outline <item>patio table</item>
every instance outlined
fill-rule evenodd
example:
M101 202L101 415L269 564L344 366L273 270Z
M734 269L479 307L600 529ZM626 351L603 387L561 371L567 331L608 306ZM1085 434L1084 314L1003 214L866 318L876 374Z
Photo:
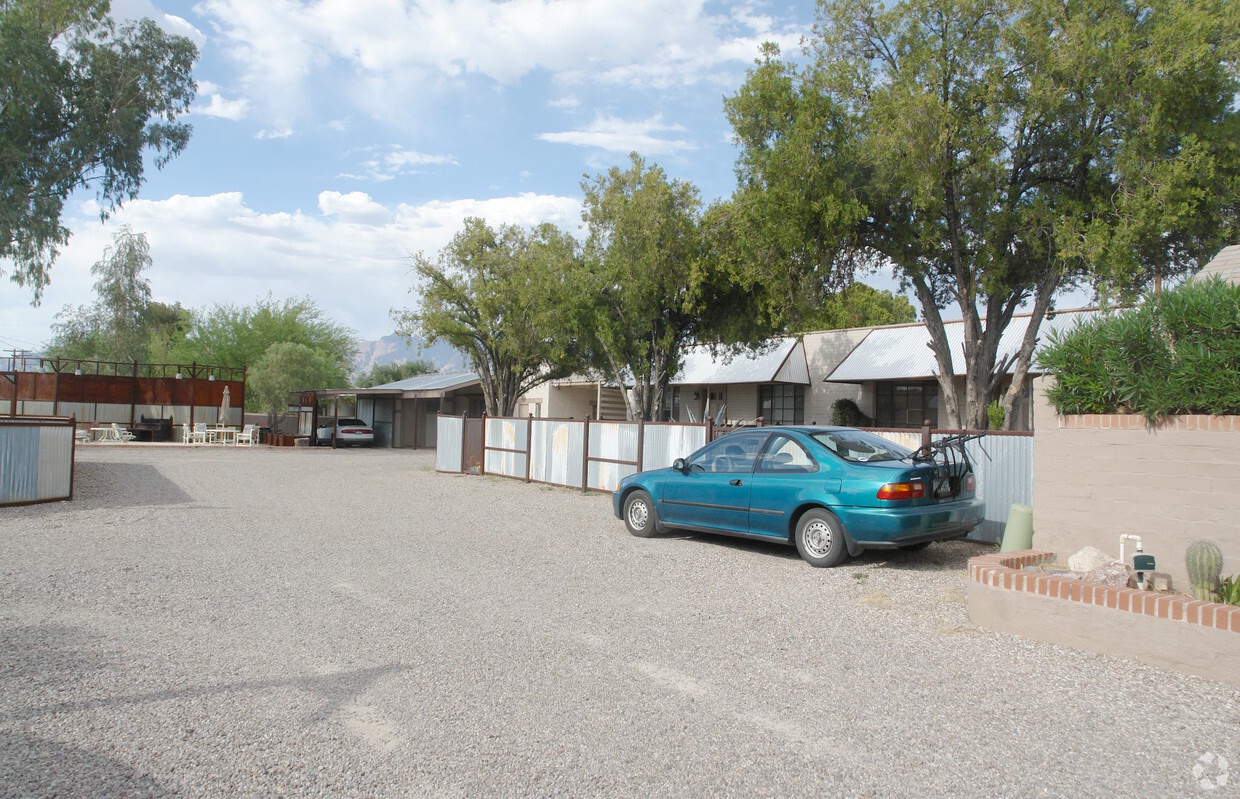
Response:
M207 443L217 443L223 445L236 444L239 428L228 426L212 426L207 428Z

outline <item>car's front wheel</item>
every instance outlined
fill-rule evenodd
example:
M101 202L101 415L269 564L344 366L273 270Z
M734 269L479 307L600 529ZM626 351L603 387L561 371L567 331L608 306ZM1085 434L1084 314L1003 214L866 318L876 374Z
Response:
M653 501L648 493L643 490L635 490L624 499L623 514L626 527L632 535L640 537L650 537L656 534L658 525L657 512Z
M825 510L814 509L806 512L798 522L795 534L795 544L802 558L811 565L817 567L828 567L835 566L843 560L847 552L842 528L836 518Z

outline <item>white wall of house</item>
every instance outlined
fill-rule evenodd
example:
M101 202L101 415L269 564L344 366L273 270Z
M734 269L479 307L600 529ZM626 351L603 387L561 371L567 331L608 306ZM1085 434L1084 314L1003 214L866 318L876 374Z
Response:
M803 339L811 383L807 388L805 419L808 423L830 424L834 403L841 398L853 399L863 411L872 416L874 409L872 384L868 386L842 383L827 383L823 380L863 341L869 330L862 328L806 333Z
M875 383L831 383L824 380L871 332L871 327L806 333L802 338L810 382L805 387L804 422L828 425L832 419L834 403L840 399L851 399L870 417L876 416ZM543 384L522 399L526 407L539 406L543 418L585 418L624 419L625 411L618 389L604 387L601 414L599 408L600 391L597 383L573 380ZM753 420L759 414L758 401L760 382L717 385L680 385L682 421L689 419L682 409L689 407L698 421L715 417L721 404L727 403L726 424ZM1031 430L1032 410L1028 401L1019 404L1015 410L1015 430ZM929 421L937 428L944 429L954 426L945 411L945 403L940 395L937 415ZM964 379L957 378L959 396L964 397Z

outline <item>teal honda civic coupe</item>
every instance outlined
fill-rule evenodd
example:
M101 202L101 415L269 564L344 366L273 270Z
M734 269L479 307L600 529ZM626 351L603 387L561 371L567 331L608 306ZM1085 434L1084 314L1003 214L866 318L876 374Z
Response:
M623 478L613 493L613 510L634 536L648 537L673 529L794 543L803 559L815 567L830 567L869 548L920 548L932 542L965 536L984 520L984 507L963 442L973 436L955 435L913 452L870 432L840 427L770 427L733 431L667 468L642 472Z

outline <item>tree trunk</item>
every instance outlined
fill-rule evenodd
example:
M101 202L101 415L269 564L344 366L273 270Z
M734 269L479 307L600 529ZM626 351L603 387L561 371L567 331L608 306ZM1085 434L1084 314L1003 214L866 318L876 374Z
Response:
M956 388L950 350L940 312L935 302L933 291L922 275L915 275L912 281L923 309L926 327L930 337L930 347L934 355L939 370L936 376L939 384L941 397L949 425L960 427L959 400ZM932 426L938 426L939 420L931 420Z
M1004 412L1004 430L1012 429L1014 405L1024 388L1041 324L1059 284L1060 278L1059 272L1052 268L1036 289L1034 305L1028 325L1014 363L1011 383L1003 396L1002 405Z

